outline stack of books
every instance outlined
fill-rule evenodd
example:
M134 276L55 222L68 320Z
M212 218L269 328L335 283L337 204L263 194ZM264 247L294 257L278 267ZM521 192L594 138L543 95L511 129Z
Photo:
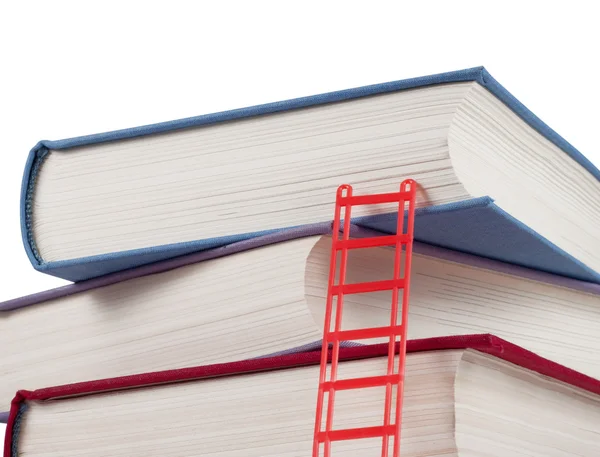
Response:
M122 456L307 457L312 455L321 343L329 274L333 211L337 186L351 183L356 195L394 192L407 177L418 182L401 442L401 456L599 456L600 447L600 171L479 67L67 140L38 142L28 157L22 188L21 224L25 250L36 270L70 280L73 284L0 304L0 412L7 423L4 456ZM337 393L333 429L382 426L385 386ZM343 342L338 379L372 376L386 370L388 345L381 339ZM372 292L345 297L343 329L388 326L391 292ZM395 259L392 247L351 250L345 282L366 282L392 275ZM394 233L398 215L390 204L353 210L351 236ZM331 456L382 456L382 438L334 441Z

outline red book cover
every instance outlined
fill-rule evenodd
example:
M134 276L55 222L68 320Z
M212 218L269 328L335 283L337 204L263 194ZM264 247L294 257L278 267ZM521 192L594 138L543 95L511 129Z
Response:
M11 457L15 426L21 406L28 401L41 401L66 397L90 395L102 392L210 378L263 371L278 370L308 365L318 365L320 361L320 351L311 351L257 359L148 373L84 382L29 391L25 390L18 391L12 402L5 435L4 457ZM465 349L476 350L593 393L600 395L600 381L548 360L500 338L487 334L475 335L440 337L407 341L407 352ZM342 348L340 352L340 361L386 356L388 349L388 343ZM315 378L315 397L319 380Z

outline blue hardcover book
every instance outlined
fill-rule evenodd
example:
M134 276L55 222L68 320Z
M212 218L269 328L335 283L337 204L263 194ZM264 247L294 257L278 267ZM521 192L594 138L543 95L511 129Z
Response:
M404 178L414 178L419 184L415 237L421 242L589 282L600 283L600 170L526 108L481 67L375 85L112 132L58 141L41 141L30 152L23 180L21 209L23 242L32 263L37 270L76 282L292 228L297 234L331 220L336 188L341 184L352 184L356 195L394 191ZM395 231L397 215L389 204L354 211L353 223L382 232Z

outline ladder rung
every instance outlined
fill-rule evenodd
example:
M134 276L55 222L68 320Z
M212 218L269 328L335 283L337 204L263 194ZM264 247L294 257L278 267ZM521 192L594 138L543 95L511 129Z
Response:
M402 200L409 201L413 195L409 192L395 192L391 193L387 193L368 195L361 196L341 197L338 203L342 206L351 205L366 205L371 204L394 203L398 203Z
M409 237L406 233L401 235L380 236L368 238L361 238L345 240L338 240L336 243L336 249L351 249L364 248L388 246L397 244L398 242L405 244L409 242Z
M402 333L402 325L396 325L398 326L377 327L360 329L346 330L330 332L326 337L329 343L336 340L343 341L361 339L365 339L396 336Z
M395 435L395 425L390 425L388 426L379 426L338 430L334 430L327 432L320 432L317 436L319 442L325 442L326 440L333 441L338 441L358 439L381 437L388 435Z
M396 279L394 280L387 280L368 282L349 284L339 285L333 286L331 291L333 295L344 294L354 294L371 292L391 290L395 288L404 288L404 279Z
M321 387L325 390L333 389L337 391L362 388L379 387L385 386L388 384L398 384L400 381L400 376L397 374L393 375L388 375L368 377L347 379L341 380L324 382Z

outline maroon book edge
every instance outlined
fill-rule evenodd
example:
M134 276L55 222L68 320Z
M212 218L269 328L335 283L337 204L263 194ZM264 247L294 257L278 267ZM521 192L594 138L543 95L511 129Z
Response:
M18 391L11 404L5 437L4 457L11 457L13 429L20 407L25 401L41 401L76 396L90 395L109 391L143 387L155 385L250 373L320 364L320 351L311 351L280 356L148 373L58 386L31 391L25 390ZM600 381L551 361L500 338L489 334L452 336L412 340L407 341L407 352L414 352L459 349L472 349L495 357L593 393L600 395ZM384 344L349 347L340 349L340 361L369 358L387 355L388 345ZM315 379L315 391L317 386L317 379Z

